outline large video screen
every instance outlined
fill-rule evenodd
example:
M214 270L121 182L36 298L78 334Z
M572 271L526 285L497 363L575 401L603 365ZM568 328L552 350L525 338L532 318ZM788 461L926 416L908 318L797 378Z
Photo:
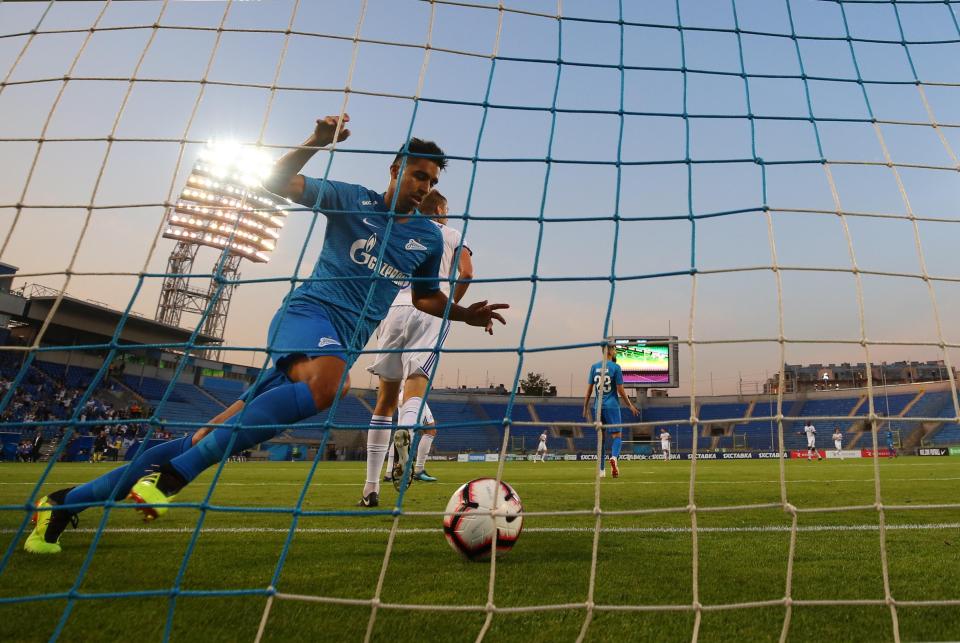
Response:
M678 386L678 346L676 337L654 337L648 338L626 337L613 338L616 351L616 361L623 371L624 386L636 388L669 388Z

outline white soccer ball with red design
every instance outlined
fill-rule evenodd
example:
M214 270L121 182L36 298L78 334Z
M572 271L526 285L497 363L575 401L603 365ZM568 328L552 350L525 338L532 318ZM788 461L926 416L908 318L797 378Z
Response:
M503 553L510 550L520 536L523 521L521 500L511 486L501 481L499 488L494 478L480 478L466 483L456 490L448 503L444 520L444 534L452 548L470 560L484 560L490 558L495 534L497 551Z

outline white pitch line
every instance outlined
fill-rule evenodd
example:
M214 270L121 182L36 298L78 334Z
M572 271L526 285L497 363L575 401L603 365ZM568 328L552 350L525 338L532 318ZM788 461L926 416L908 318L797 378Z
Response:
M753 485L762 484L779 485L779 479L732 480L720 480L714 481L697 479L696 485ZM596 483L591 479L583 481L558 480L554 481L523 481L516 484L517 487L536 486L592 486ZM245 487L269 487L286 486L302 488L304 484L300 482L219 482L216 486ZM820 484L825 483L873 483L875 479L871 478L823 479L786 479L787 484L798 483ZM617 482L609 483L615 485L689 485L689 479L675 480L625 480L622 476ZM960 477L923 477L917 478L883 477L882 482L924 482L957 481ZM362 486L355 482L313 482L310 487L349 487ZM87 481L46 481L44 486L69 485L81 485ZM431 486L444 486L459 487L464 481L430 483ZM0 481L0 485L35 485L36 482ZM194 486L202 486L208 483L199 482Z
M790 533L789 525L767 525L740 527L698 527L698 533ZM298 528L296 533L307 534L389 534L390 528L369 527L365 528L332 528ZM605 533L630 533L675 534L691 533L691 527L604 527L600 530ZM193 533L195 527L152 528L140 527L105 528L102 533L143 534ZM269 533L288 533L289 528L261 527L210 527L201 529L201 533L222 534ZM802 525L797 528L798 532L878 531L878 525L861 524L857 525ZM960 529L960 521L951 523L905 524L886 525L885 529L903 531ZM522 531L534 533L594 533L594 527L528 527ZM443 534L442 528L398 528L397 534ZM69 533L96 533L95 528L79 528ZM0 533L8 534L17 533L17 529L0 529Z

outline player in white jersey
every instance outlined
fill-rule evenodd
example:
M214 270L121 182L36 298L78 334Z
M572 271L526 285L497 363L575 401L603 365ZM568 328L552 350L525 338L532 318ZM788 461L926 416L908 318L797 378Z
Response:
M834 442L836 455L842 460L842 434L839 427L836 427L833 434L833 440Z
M816 455L818 461L823 459L816 447L816 429L812 422L808 420L805 423L802 433L806 435L807 443L807 452L808 462L812 460L812 456Z
M544 463L547 450L547 434L544 430L539 437L539 443L537 449L536 455L534 461L537 461L536 456L539 456L539 461Z
M378 375L380 383L377 401L367 438L367 475L359 506L372 507L379 505L380 474L388 447L394 412L399 408L398 429L393 440L398 454L389 475L398 486L407 461L407 452L412 436L405 427L425 424L433 416L423 398L449 327L448 323L438 318L420 314L412 302L410 286L399 291L386 317L377 330L378 349L391 352L380 352L368 370ZM463 243L460 232L445 225L448 211L446 198L434 189L420 203L420 212L433 217L443 239L443 252L439 274L440 280L451 284L451 298L455 303L463 297L473 276L472 251ZM424 471L425 460L436 433L436 429L422 429L412 478L430 483L437 480Z
M671 453L671 437L668 431L664 428L662 428L659 436L661 444L661 450L664 456L664 461L669 461Z

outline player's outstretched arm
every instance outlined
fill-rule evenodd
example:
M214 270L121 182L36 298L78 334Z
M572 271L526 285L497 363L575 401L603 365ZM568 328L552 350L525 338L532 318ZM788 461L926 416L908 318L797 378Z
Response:
M583 411L582 413L584 418L588 421L592 421L592 418L590 408L590 401L593 391L593 383L588 383L584 401Z
M453 292L453 298L455 303L459 303L467 291L470 285L470 281L474 276L474 272L471 253L465 246L460 251L460 255L457 276L457 280Z
M618 383L617 387L617 391L620 398L622 399L634 416L638 416L639 412L635 405L631 401L623 385Z
M349 115L344 113L342 120L337 116L327 116L316 121L316 126L313 132L300 147L285 154L274 165L271 175L264 183L264 187L271 192L298 202L304 190L304 177L299 173L305 165L320 148L332 143L336 134L338 141L342 141L349 137L351 131L344 126L349 120ZM341 127L337 136L338 125Z
M489 334L493 334L493 322L497 321L505 325L505 319L496 311L509 308L509 304L501 303L491 304L484 300L465 307L451 302L448 318L452 321L463 322L472 326L483 327ZM414 289L412 295L413 305L420 310L437 317L443 317L448 301L447 297L441 290L436 290L429 293L419 293Z

